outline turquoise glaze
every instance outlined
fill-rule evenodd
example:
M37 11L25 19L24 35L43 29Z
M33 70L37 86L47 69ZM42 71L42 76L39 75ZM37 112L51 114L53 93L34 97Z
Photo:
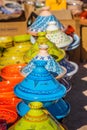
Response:
M28 100L29 102L32 101L41 101L41 102L45 101L49 102L47 101L52 101L57 100L61 98L66 94L66 90L65 86L59 83L50 73L50 72L47 71L49 70L46 70L45 66L47 62L45 61L39 60L34 62L35 66L35 67L29 75L20 83L16 85L14 89L14 93L20 98L24 100Z

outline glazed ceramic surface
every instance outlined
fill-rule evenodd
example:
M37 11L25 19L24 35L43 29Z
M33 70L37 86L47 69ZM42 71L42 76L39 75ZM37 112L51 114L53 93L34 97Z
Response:
M30 74L20 83L16 85L14 89L14 93L19 97L25 100L34 101L52 101L58 99L59 99L65 95L66 94L66 90L65 86L59 83L48 71L48 70L45 69L46 61L43 61L39 60L41 61L36 61L34 62L36 66Z
M14 82L6 81L8 80L4 80L0 82L0 92L8 92L13 91L13 87L15 86Z
M8 36L6 37L0 37L0 47L7 48L12 46L12 41L13 41L12 37Z
M73 37L73 42L68 46L69 47L65 49L68 51L73 50L77 48L78 46L79 48L80 43L80 39L78 35L76 34L74 34Z
M26 63L27 63L39 53L39 45L43 44L47 44L49 48L48 49L48 53L53 57L55 57L53 58L57 61L59 61L65 57L65 51L63 49L59 49L51 42L44 36L46 36L46 32L39 32L38 35L36 42L34 44L26 54L25 53L24 59Z
M43 129L48 130L64 130L63 128L59 123L59 122L57 123L48 115L44 112L45 111L41 109L42 107L42 103L38 102L31 102L29 105L31 109L27 112L27 114L23 117L15 124L10 128L7 130L17 130L22 129L20 130L33 129L37 130L41 129L39 130L45 130Z
M16 112L17 112L16 108L17 104L22 100L16 97L11 98L13 97L9 98L2 97L4 98L0 98L0 108L4 108L8 109L13 110Z
M46 33L47 31L46 37L52 42L59 48L63 48L69 46L73 41L72 37L70 36L69 36L62 31L60 31L62 30L58 28L56 24L57 23L53 21L48 23L48 28L47 26Z
M20 71L26 64L12 64L14 65L9 65L4 67L1 69L1 73L0 76L4 79L9 81L9 85L11 85L13 83L15 85L16 84L16 80L22 81L24 78L21 74ZM14 82L12 82L12 81L13 81Z
M35 68L34 61L37 60L43 60L47 61L47 63L45 67L46 67L46 68L54 77L62 75L61 76L61 77L65 75L64 74L67 72L65 71L64 71L62 67L60 66L58 62L56 62L56 61L52 56L48 54L47 49L48 49L48 45L44 44L42 45L39 46L40 51L39 49L39 54L30 61L27 66L22 69L21 72L24 76L26 76L30 73L32 73L30 72L34 69L32 68Z
M33 35L35 35L39 32L43 32L47 30L46 29L47 27L49 22L52 21L56 21L57 25L59 28L63 28L63 26L57 18L52 14L51 13L49 10L49 8L43 8L43 9L39 15L32 24L29 28L29 33Z
M78 69L78 65L76 63L69 61L65 59L62 60L58 63L63 66L67 69L67 72L65 77L70 77L77 73Z

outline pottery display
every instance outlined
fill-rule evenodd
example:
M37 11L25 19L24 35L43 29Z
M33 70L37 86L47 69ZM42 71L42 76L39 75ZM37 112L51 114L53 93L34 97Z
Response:
M48 71L55 77L58 79L62 77L66 74L66 69L59 65L59 63L55 61L55 60L52 56L48 54L47 49L48 51L48 45L44 44L40 45L39 46L39 50L40 48L38 55L37 55L28 63L29 64L25 66L21 71L22 75L26 76L30 73L32 72L33 68L35 68L34 61L39 60L43 60L47 61L47 62L46 66L45 66Z
M51 13L49 9L49 7L43 7L42 6L41 11L39 15L32 24L33 25L30 25L29 29L28 27L28 32L33 35L37 35L38 32L42 32L46 31L47 25L48 27L48 22L52 21L56 21L58 27L61 29L63 28L63 26L57 18L52 14Z
M38 60L39 61L34 61L35 65L36 66L28 76L20 83L16 85L14 89L14 93L20 98L22 98L24 100L28 100L29 102L32 101L42 101L44 102L49 101L53 101L57 99L57 100L61 98L66 94L66 90L65 86L59 83L50 73L51 72L47 72L49 71L45 69L46 61Z
M20 130L18 129L24 130L28 129L45 130L43 129L48 130L64 130L64 129L58 121L58 123L51 118L50 113L49 115L45 113L43 109L42 108L43 104L40 102L30 102L29 107L30 105L30 109L25 116L21 118L18 122L17 122L7 130Z
M78 65L75 63L71 61L66 60L68 59L64 59L60 61L59 64L63 66L67 69L67 73L66 73L65 77L70 78L75 74L77 73L78 69Z
M47 39L46 36L46 32L40 32L39 31L38 36L35 43L33 45L28 52L26 52L25 56L24 54L24 59L26 63L27 63L33 59L31 58L34 58L39 52L39 45L43 44L47 44L49 48L48 49L48 53L53 57L55 57L53 58L57 61L59 61L65 57L65 55L66 55L64 50L63 49L59 49L54 45L56 44L54 44Z
M13 41L12 37L8 36L6 37L2 36L4 37L0 37L0 47L7 48L11 47L12 45L12 41Z
M56 22L55 21L51 21L50 23L49 21L46 31L47 32L46 37L52 42L59 48L61 48L68 47L73 41L72 37L66 34L60 29L58 28Z

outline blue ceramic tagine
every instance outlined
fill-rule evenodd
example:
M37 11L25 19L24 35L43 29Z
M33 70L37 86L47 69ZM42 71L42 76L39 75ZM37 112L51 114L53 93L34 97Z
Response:
M39 45L39 52L25 67L21 70L22 76L23 74L26 78L27 74L28 76L30 72L31 73L33 69L34 67L35 69L35 66L34 61L39 60L43 61L43 60L47 62L46 66L44 67L55 77L57 78L55 79L59 79L63 77L66 73L67 72L65 68L60 65L50 54L49 56L47 49L48 51L48 45L46 44L43 44Z
M52 21L56 21L57 22L57 26L61 29L63 28L63 26L57 18L50 12L50 8L48 7L42 7L41 9L41 13L39 15L29 28L28 31L29 33L33 35L37 35L38 32L42 32L46 31L47 25L48 27L48 22Z
M24 100L25 102L28 101L28 102L32 101L36 101L47 102L57 100L61 98L66 94L66 90L65 86L61 84L52 76L49 71L45 69L46 61L38 60L36 61L34 61L35 67L29 75L20 83L16 85L14 89L14 93L20 98Z

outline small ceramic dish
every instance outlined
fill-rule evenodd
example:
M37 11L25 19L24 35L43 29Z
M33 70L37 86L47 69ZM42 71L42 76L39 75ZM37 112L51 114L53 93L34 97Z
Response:
M65 67L67 70L67 74L66 72L65 77L69 77L67 78L72 77L76 72L77 74L78 69L78 65L76 63L66 60L68 59L64 59L59 62L60 65Z
M13 123L17 120L18 116L17 113L11 110L3 108L0 108L0 119L6 120L7 124Z

